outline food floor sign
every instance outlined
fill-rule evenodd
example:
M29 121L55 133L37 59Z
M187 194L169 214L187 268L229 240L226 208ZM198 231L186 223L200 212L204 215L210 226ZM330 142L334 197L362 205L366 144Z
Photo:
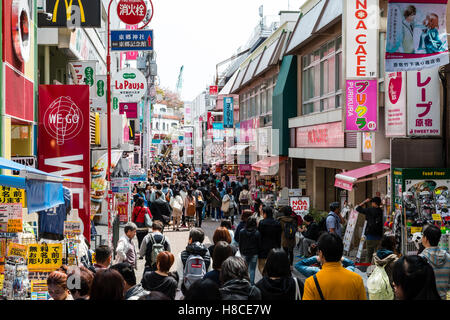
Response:
M290 207L291 205L293 211L298 215L302 216L302 218L307 214L309 213L310 207L310 198L308 197L290 197Z

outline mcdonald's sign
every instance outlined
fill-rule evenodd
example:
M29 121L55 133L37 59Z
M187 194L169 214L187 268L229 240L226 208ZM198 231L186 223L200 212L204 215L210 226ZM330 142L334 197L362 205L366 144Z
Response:
M46 0L46 13L38 13L38 27L55 27L59 28L78 27L92 27L96 28L101 27L101 0Z

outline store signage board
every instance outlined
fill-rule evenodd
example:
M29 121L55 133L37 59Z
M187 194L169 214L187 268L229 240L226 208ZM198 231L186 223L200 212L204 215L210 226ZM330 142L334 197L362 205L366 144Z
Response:
M343 241L344 247L344 252L349 252L355 229L358 217L358 213L356 210L352 210L350 213Z
M153 51L153 30L146 29L144 30L111 30L111 51Z
M10 257L17 257L26 259L27 255L27 246L22 244L14 243L13 244L12 242L8 244L8 251L7 256Z
M363 134L362 132L362 151L363 153L367 153L369 154L373 152L373 140L372 133L368 132L364 132Z
M6 204L21 203L23 208L24 206L25 208L25 191L24 189L20 189L2 186L0 186L0 204Z
M94 95L91 94L91 111L94 112L98 112L104 114L108 113L107 112L107 107L106 90L107 76L105 75L96 75L95 80Z
M39 169L65 178L63 185L71 190L73 196L72 209L78 209L79 216L83 223L85 239L90 239L91 222L90 217L90 201L89 197L91 185L90 168L90 137L89 120L90 116L89 99L89 87L85 85L40 85L39 90L39 133L38 147L40 151L39 156Z
M406 72L395 72L393 73L386 73L385 86L385 107L386 105L385 120L386 126L385 133L386 137L406 137L406 96L407 98L406 90L407 89L406 82Z
M233 97L225 97L224 100L224 106L223 110L224 112L223 119L224 128L233 128L233 124L234 122L233 118L234 110L234 102Z
M122 114L126 114L126 117L129 118L138 118L138 104L136 103L119 103L119 113Z
M96 84L95 80L96 70L97 61L77 61L75 62L69 62L68 65L70 77L71 82L68 84L73 84L82 85L84 84L89 86L90 90L90 96L91 100L96 94Z
M41 244L32 244L28 245L28 271L53 271L58 269L62 264L63 251L61 243L55 244L50 244L45 243Z
M359 78L374 78L378 77L378 43L379 21L379 0L347 0L342 2L344 2L346 33L345 37L346 41L346 79Z
M145 17L147 13L147 8L146 3L142 0L120 0L117 6L117 14L119 18L122 22L126 24L133 25L140 23Z
M363 79L359 80L346 80L346 97L345 120L345 132L373 132L378 130L378 80L374 79Z
M147 90L147 80L140 70L130 68L126 68L121 70L115 74L112 80L113 92L120 97L120 101L125 102L136 102L140 101L145 94Z
M438 67L445 65L449 63L449 59L446 24L447 0L389 0L387 14L386 50L385 61L385 68L387 72L393 72L419 70Z
M73 237L81 234L81 223L78 221L64 221L64 235L67 236Z
M126 54L126 60L137 60L138 55L138 51L127 51ZM128 30L136 30L138 29L137 25L127 25L126 28Z
M218 86L214 85L215 86L209 86L209 92L210 96L217 96L218 94Z
M131 184L130 183L130 178L112 178L111 181L112 192L115 193L128 193Z
M431 69L425 69L421 71L411 71L407 72L407 97L408 105L407 110L408 128L407 126L408 136L440 136L441 132L441 116L440 93L440 83L438 67Z
M341 148L345 147L345 137L341 122L332 122L334 123L329 123L312 126L296 128L296 147L299 148L305 147L310 148L328 148L330 147Z
M60 28L76 27L89 28L101 28L101 0L75 0L71 1L63 0L46 0L46 13L38 13L38 28L47 28L51 27Z
M290 195L289 199L290 205L291 206L294 213L303 217L307 214L309 213L310 207L310 198L308 197L291 197Z
M302 189L289 189L289 197L301 197L302 195Z

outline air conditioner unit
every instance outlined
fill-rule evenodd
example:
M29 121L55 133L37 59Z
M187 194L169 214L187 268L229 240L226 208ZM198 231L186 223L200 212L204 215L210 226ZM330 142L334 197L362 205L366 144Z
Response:
M37 12L40 13L46 13L46 0L37 0Z

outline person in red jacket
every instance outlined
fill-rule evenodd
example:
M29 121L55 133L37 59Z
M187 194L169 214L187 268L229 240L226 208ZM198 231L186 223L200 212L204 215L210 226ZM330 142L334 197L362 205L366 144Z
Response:
M150 218L152 218L152 216L151 212L149 208L145 207L143 197L142 199L141 197L136 200L136 204L132 213L132 222L134 222L138 228L137 231L136 235L138 240L138 247L140 248L142 242L144 238L148 232L148 229L145 224L145 214L149 214Z

